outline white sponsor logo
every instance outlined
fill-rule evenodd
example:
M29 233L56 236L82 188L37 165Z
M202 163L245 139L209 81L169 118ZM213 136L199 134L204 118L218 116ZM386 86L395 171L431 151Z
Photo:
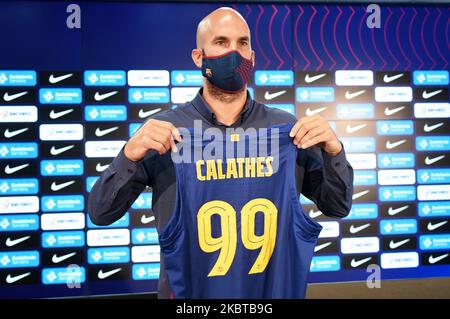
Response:
M144 213L141 218L141 223L143 224L147 224L153 221L154 219L155 221L155 217L153 216L151 216L147 217Z
M286 90L282 90L282 91L271 93L267 91L265 93L264 98L267 100L271 100L276 98L286 93L288 91Z
M199 90L199 87L175 87L171 89L171 99L172 103L178 104L185 103L190 101L195 97Z
M369 190L364 190L366 191L362 191L358 193L354 193L352 197L353 200L357 199L369 193Z
M309 74L306 74L305 78L305 82L307 83L311 83L316 81L326 76L326 73L322 73L314 76L310 76Z
M162 108L156 108L158 109L148 110L150 111L145 111L142 109L139 110L138 116L141 118L145 118L150 116L162 110L160 109Z
M39 197L35 196L2 196L0 199L0 214L13 213L35 213L39 211Z
M116 157L122 148L126 141L121 140L117 141L87 141L85 144L85 153L87 157Z
M363 124L357 125L355 126L347 125L346 129L347 133L353 133L367 126L367 124L365 123Z
M39 127L39 132L41 140L61 140L63 141L68 140L79 140L83 139L84 130L82 124L41 124Z
M413 268L418 267L419 263L419 258L417 252L404 252L400 253L385 253L381 254L381 264L382 268L386 269L403 268Z
M136 263L137 262L159 262L160 260L160 249L159 245L150 245L146 246L136 246L132 247L132 262Z
M130 233L128 229L103 229L99 230L87 230L87 242L88 246L115 246L128 245L130 242Z
M57 256L57 254L53 254L52 258L52 262L56 264L68 259L76 255L76 252L73 252L68 254L60 256Z
M416 179L416 174L415 170L411 169L391 169L387 170L378 170L378 181L379 185L411 185L415 183Z
M315 109L310 109L310 107L308 107L305 112L307 116L311 116L321 112L327 109L325 108L327 107L322 107Z
M339 70L335 72L335 81L337 85L342 86L369 86L373 84L373 72L370 70Z
M324 243L320 245L317 245L314 250L314 252L317 252L331 245L333 243L331 242L326 242L328 243Z
M351 261L351 267L355 268L360 266L364 264L365 263L366 263L372 259L372 257L369 257L359 260L358 261L353 258Z
M432 231L448 223L448 221L444 221L434 224L430 222L427 225L427 229L430 231Z
M389 243L390 250L391 249L396 249L401 246L405 244L410 241L410 239L406 239L404 240L400 240L402 241L394 242L392 239Z
M386 74L384 75L383 80L385 83L389 83L394 81L400 78L405 74L401 73L399 74L398 74L390 76Z
M319 222L319 223L323 228L319 235L319 238L325 238L338 237L340 228L339 227L339 223L335 221L330 221L332 222Z
M431 92L423 91L422 96L424 99L428 99L442 92L443 90L441 89L439 90L433 91Z
M351 165L354 169L375 169L376 167L376 155L372 153L348 153L350 154L346 154L347 159Z
M429 260L428 260L430 264L433 264L438 262L444 259L450 255L447 252L446 254L436 257L435 257L431 255L429 256Z
M75 145L70 145L68 146L57 148L54 146L50 149L50 154L55 156L67 151L75 147Z
M412 87L401 87L390 86L386 87L375 87L375 100L378 102L408 102L412 101Z
M168 86L170 83L170 75L168 71L164 70L130 70L126 73L128 73L128 82L129 86Z
M399 106L401 107L397 107L393 109L391 109L388 107L385 108L384 112L386 116L389 116L394 114L404 109L406 107L404 106Z
M95 93L94 99L97 101L101 101L106 99L118 93L118 91L113 91L111 92L106 93L102 94L101 94L98 92Z
M9 285L10 284L14 283L30 275L32 273L30 272L15 276L11 276L9 273L6 279L6 281Z
M415 103L414 106L414 116L418 118L446 118L450 117L450 103L437 103L433 102L431 103Z
M12 174L29 166L30 164L26 163L28 164L19 165L15 167L10 167L9 164L6 166L4 170L6 174Z
M9 123L18 122L22 123L27 122L36 122L38 117L37 106L0 106L0 123Z
M113 275L121 271L122 269L123 268L119 268L104 272L103 272L102 268L98 273L98 278L100 279L104 279Z
M400 145L405 143L408 140L404 139L396 142L391 142L389 139L386 143L386 148L388 149L392 149Z
M49 117L52 119L56 119L61 117L74 111L74 109L68 109L63 111L55 112L56 111L52 109L50 113L49 112Z
M388 215L393 216L403 211L409 207L409 205L407 205L394 209L393 207L389 207L388 211Z
M110 133L119 129L119 128L120 127L117 126L107 129L102 130L99 128L96 129L95 134L96 136L101 137L106 135Z
M376 237L356 237L354 238L345 238L341 239L341 249L342 253L346 254L361 253L371 253L379 251L379 239Z
M51 190L54 191L58 191L71 185L75 183L75 180L71 180L73 181L64 182L66 183L56 184L54 181L51 185Z
M8 129L5 130L4 133L5 138L11 138L24 132L28 130L30 128L22 128L24 129L20 129L13 131L11 131Z
M432 125L428 125L427 122L424 126L424 131L426 132L430 132L444 125L444 122L442 122Z
M442 159L445 158L445 155L441 155L433 158L428 157L430 156L426 156L425 160L425 164L427 165L431 165L435 163L436 162L437 162Z
M68 74L55 77L52 73L49 78L49 82L52 84L55 84L73 76L73 74L72 73Z
M309 212L309 216L312 218L315 218L321 215L323 213L320 211L315 211L311 209Z
M6 92L3 97L4 101L9 102L14 100L27 94L28 92L29 91L25 91L23 92L22 92L10 95Z
M97 163L96 167L96 171L99 172L101 172L105 170L109 165L109 164L102 165L99 163Z
M359 90L361 91L353 92L352 93L348 91L345 92L345 98L348 100L352 99L361 95L365 93L367 91L365 90Z
M450 200L450 185L444 184L442 185L421 185L417 186L417 194L418 200Z
M44 230L62 230L83 229L85 226L85 214L78 212L74 213L48 213L41 215L41 228Z
M350 230L349 228L350 233L354 234L359 232L369 227L370 225L370 223L368 223L363 225L357 226L351 225Z
M13 240L9 237L7 239L5 243L7 247L11 247L16 245L29 239L32 236L26 236Z

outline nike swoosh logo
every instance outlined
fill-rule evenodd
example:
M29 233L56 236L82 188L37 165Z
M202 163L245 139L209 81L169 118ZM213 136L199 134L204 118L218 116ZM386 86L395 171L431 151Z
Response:
M311 209L309 212L309 216L312 218L315 218L321 215L323 213L320 211L315 211Z
M9 285L10 284L14 283L30 275L32 273L30 272L15 276L11 276L9 273L6 279L6 281Z
M138 116L141 118L145 118L154 114L162 110L160 109L162 108L156 108L158 109L148 110L150 111L145 111L142 109L139 110Z
M16 245L29 239L32 236L26 236L13 240L9 237L7 239L5 242L5 243L7 247L11 247Z
M51 185L51 190L54 191L58 191L75 183L75 180L73 180L71 181L59 184L56 184L54 181Z
M6 138L11 138L24 132L28 130L30 128L22 128L24 129L20 129L13 131L9 131L9 129L6 129L4 132L5 139Z
M346 129L347 133L353 133L367 126L368 125L364 123L364 124L359 125L355 126L347 125Z
M123 268L118 268L110 271L104 272L101 269L98 273L98 278L100 279L104 279L113 275L116 273L120 272L122 269Z
M95 134L96 136L101 137L106 135L120 128L117 126L113 127L108 129L102 130L99 128L96 129Z
M286 90L281 91L273 93L268 93L270 92L266 91L264 97L266 100L271 100L284 94L288 91Z
M324 77L325 75L326 77L326 73L321 73L323 74L314 75L316 76L311 76L308 74L306 74L305 78L305 82L307 83L311 83L320 79Z
M367 194L368 192L369 194L369 190L367 190L357 193L353 194L352 198L353 200L363 196Z
M60 148L56 148L54 145L50 150L50 154L55 156L60 154L66 151L75 147L75 145L70 145L68 146L62 147Z
M49 115L51 119L56 119L61 117L74 111L74 109L70 109L62 111L56 112L52 109Z
M442 155L438 156L434 158L429 158L429 156L426 156L425 160L425 164L428 165L434 164L436 162L446 157L444 156L446 155Z
M143 214L141 218L141 223L143 224L147 224L153 221L154 219L155 221L155 217L154 216L150 216L148 217L144 215L146 214Z
M406 142L408 140L404 139L396 142L390 142L389 139L386 143L386 148L388 149L392 149Z
M384 75L383 80L385 83L389 83L396 80L400 78L405 74L401 73L396 75L390 76L389 76L386 74Z
M393 207L389 207L388 211L388 215L393 216L403 211L409 207L409 205L407 205L394 209Z
M321 112L327 109L325 108L327 107L323 107L319 108L313 110L308 107L305 112L307 116L311 116Z
M443 126L444 124L444 122L439 122L441 123L438 123L434 125L429 126L427 123L424 125L424 131L426 132L430 132L434 130L439 127Z
M329 242L319 245L318 245L314 248L314 252L317 252L331 245L332 243L333 242Z
M4 170L6 174L12 174L30 165L31 164L22 164L24 165L20 165L15 167L11 167L8 165L6 166Z
M393 109L391 109L388 107L385 108L384 112L386 116L389 116L398 112L404 109L406 107L404 106L399 106L401 107L397 107Z
M351 260L351 267L355 268L360 266L365 263L371 260L372 258L373 257L368 257L357 261L354 259Z
M432 231L448 223L448 221L443 221L435 224L432 224L430 221L427 225L427 229L430 231Z
M365 93L367 91L365 90L361 90L356 92L351 93L348 91L345 92L345 98L348 100L352 99L356 97Z
M443 90L441 89L439 90L433 91L431 92L423 91L422 96L424 99L428 99L442 92Z
M350 230L349 228L350 233L354 234L359 232L369 227L370 225L370 223L367 224L366 224L359 226L355 227L354 225L351 225Z
M99 163L97 163L96 167L96 171L98 172L102 172L110 165L108 164L102 165Z
M67 255L58 256L55 254L53 254L52 258L52 262L56 264L61 262L74 256L75 254L76 256L76 252L71 252L73 253L65 254Z
M107 93L101 94L98 92L95 93L94 99L97 101L101 101L110 97L118 93L118 91L111 91L113 92L109 92Z
M429 260L428 260L430 264L433 264L439 262L439 261L444 259L449 256L449 253L447 253L445 254L437 257L433 257L432 255L429 256Z
M10 95L9 96L8 92L4 93L3 97L4 101L8 102L14 100L27 94L28 92L29 91L25 91L23 92L18 93Z
M69 74L63 75L56 77L52 74L50 75L49 79L49 83L54 84L62 81L74 75L71 73Z
M404 240L400 240L402 241L394 242L392 239L389 243L389 248L392 249L396 249L401 246L405 244L410 241L410 239L406 239Z

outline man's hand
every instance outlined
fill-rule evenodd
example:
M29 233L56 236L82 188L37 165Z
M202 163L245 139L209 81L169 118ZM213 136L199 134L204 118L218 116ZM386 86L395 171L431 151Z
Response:
M327 121L321 115L313 115L315 116L310 116L299 119L290 131L290 136L294 138L293 142L297 147L306 149L307 148L317 144L332 156L336 155L342 150L342 145Z
M149 150L156 150L161 155L170 150L176 152L177 150L174 139L180 142L181 138L179 131L171 122L150 119L132 136L126 144L124 149L124 153L127 158L133 161L138 161L142 159Z

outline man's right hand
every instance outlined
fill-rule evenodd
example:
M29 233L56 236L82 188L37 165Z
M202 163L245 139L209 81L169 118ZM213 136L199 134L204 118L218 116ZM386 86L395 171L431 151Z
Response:
M150 119L142 126L138 130L127 142L124 149L124 153L127 158L133 161L138 161L144 158L144 157L149 150L155 150L161 155L170 150L176 152L177 148L175 144L175 140L179 142L181 141L181 137L177 128L171 123L166 121L162 121L154 119Z

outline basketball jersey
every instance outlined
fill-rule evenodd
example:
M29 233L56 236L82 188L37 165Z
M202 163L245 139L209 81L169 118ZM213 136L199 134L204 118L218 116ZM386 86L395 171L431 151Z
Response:
M178 147L183 156L190 152L191 161L175 162L177 197L173 215L159 235L159 241L169 283L175 298L304 298L307 285L307 278L317 239L322 227L305 213L300 205L296 190L295 171L297 148L289 134L292 124L283 124L268 128L265 132L249 137L244 134L226 134L206 137L190 128L190 136L184 136Z

